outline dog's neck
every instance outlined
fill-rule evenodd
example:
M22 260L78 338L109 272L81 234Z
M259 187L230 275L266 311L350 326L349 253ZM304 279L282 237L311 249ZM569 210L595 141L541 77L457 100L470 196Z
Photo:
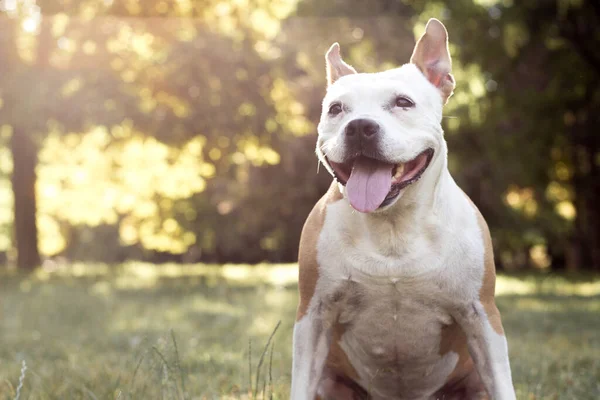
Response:
M423 233L433 230L441 225L447 225L448 220L452 218L453 210L452 203L460 193L460 190L454 181L447 168L447 152L445 143L443 143L422 178L407 188L398 201L387 209L376 213L365 213L351 212L349 217L360 219L359 224L364 227L366 235L370 236L372 242L383 255L391 255L403 253L409 245L410 238L422 237Z

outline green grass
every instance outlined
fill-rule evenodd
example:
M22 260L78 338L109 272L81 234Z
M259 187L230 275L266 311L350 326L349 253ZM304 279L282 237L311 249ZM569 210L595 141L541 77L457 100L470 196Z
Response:
M73 265L26 277L5 273L0 276L0 400L15 399L23 361L28 365L19 399L183 399L252 398L251 384L260 399L265 386L266 398L280 399L289 397L292 330L296 305L295 267L291 265L225 267L127 264L116 269L100 265ZM572 279L563 277L526 275L518 277L500 277L498 281L498 300L509 342L513 375L519 399L600 399L600 278ZM279 320L280 325L267 352L262 353ZM255 375L262 355L260 377ZM272 376L272 392L270 388L269 370Z

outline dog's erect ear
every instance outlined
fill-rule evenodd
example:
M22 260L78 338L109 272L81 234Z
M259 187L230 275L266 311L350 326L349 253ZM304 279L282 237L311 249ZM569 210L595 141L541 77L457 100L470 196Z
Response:
M429 81L440 90L444 103L445 104L455 88L455 81L451 73L451 59L448 47L448 36L445 26L438 20L433 18L428 21L425 32L417 42L410 61L418 67Z
M338 79L343 76L351 74L357 74L356 70L351 66L344 62L341 57L339 44L336 42L330 47L325 56L326 60L326 64L327 78L328 85L332 85Z

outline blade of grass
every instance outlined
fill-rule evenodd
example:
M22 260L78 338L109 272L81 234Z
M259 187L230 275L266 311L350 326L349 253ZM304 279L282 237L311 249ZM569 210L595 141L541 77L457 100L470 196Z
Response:
M163 364L167 369L169 373L172 373L172 371L165 357L164 356L156 346L152 346L153 351L160 357L163 363Z
M274 345L274 341L272 342L271 348L269 364L269 380L270 400L274 399L273 398L273 390L274 392L272 377L272 365L273 355Z
M97 396L84 384L83 383L81 384L82 392L83 392L87 394L90 398L94 400L98 400Z
M278 329L281 323L281 319L275 327L268 340L264 348L258 363L256 375L256 384L255 389L253 393L254 394L254 398L256 398L256 392L258 389L259 380L261 368L264 360L264 357L274 336Z
M128 393L130 400L132 397L132 392L137 374L142 362L146 356L147 352L143 352L134 370L130 386Z
M169 389L169 370L166 364L163 364L162 367L161 391L162 400L163 399L168 398Z
M178 370L180 376L181 384L182 396L183 400L185 400L186 399L185 380L181 365L180 360L177 343L173 329L170 330L170 331L175 351L176 360L176 366Z
M105 398L114 394L117 390L119 386L121 380L122 372L120 371L118 376L116 380L114 385L112 385L112 388L108 388L108 392L102 397Z
M36 386L41 386L42 390L43 393L47 393L51 391L50 390L46 384L44 383L43 379L40 375L35 372L35 370L28 366L28 370L31 375L36 378Z
M19 400L21 393L22 388L23 388L26 375L27 367L25 360L23 360L22 363L21 374L19 379L19 383L17 387L16 392L15 400Z
M11 396L12 397L15 393L14 387L13 386L11 382L7 379L5 379L4 382L8 388L9 389L9 393Z
M249 393L252 393L253 388L252 387L252 352L251 339L249 339L248 348L248 357L249 377Z

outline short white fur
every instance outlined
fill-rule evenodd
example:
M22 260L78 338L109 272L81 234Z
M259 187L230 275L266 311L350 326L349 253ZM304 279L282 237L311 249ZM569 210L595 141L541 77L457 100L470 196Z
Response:
M367 296L382 293L378 299L382 303L402 301L394 307L368 303L366 310L347 310L349 319L358 324L362 321L375 321L366 339L362 335L366 330L359 326L345 333L340 343L358 375L362 386L374 388L370 394L376 399L400 398L388 391L389 382L378 377L378 357L367 357L365 351L380 354L402 347L402 354L414 362L414 369L425 374L407 375L407 383L413 382L415 387L406 398L430 399L445 382L457 362L457 355L451 352L439 356L432 350L409 346L416 335L427 343L439 342L442 327L456 319L471 341L469 345L477 351L476 366L488 391L498 400L515 400L505 337L495 332L485 313L472 311L483 309L479 296L485 272L485 246L476 211L447 170L447 149L441 126L443 100L439 91L414 64L408 64L394 70L371 74L347 74L332 82L323 101L323 112L318 127L317 155L329 171L333 172L327 161L342 162L346 152L343 138L346 125L355 118L370 118L381 125L381 151L386 159L395 163L408 162L428 148L434 149L433 159L419 180L405 188L393 203L373 213L360 213L352 209L345 198L328 205L317 243L318 281L307 312L294 326L294 361L292 375L292 400L310 400L314 398L328 347L326 316L323 310L330 306L332 295L349 282L356 283ZM406 108L390 106L399 95L411 98L416 107ZM381 326L394 327L390 333L377 331L378 319L364 313L377 311L377 318L390 319ZM333 102L340 102L345 110L334 117L327 112ZM395 323L398 319L407 325Z

